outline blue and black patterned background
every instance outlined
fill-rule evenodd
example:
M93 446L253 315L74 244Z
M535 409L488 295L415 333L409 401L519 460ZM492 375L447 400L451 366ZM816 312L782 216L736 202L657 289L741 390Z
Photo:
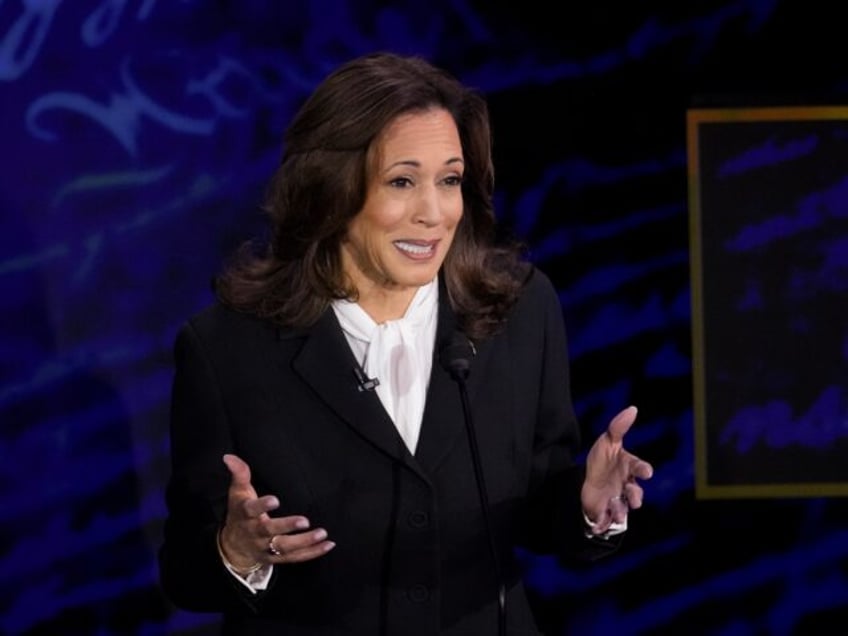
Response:
M376 49L422 54L487 93L493 117L499 217L506 228L526 241L559 289L570 337L577 408L587 438L594 438L618 410L633 402L641 408L628 445L656 466L643 509L633 514L627 544L615 558L578 571L547 557L525 554L529 587L548 636L656 634L839 634L848 616L848 501L838 497L700 500L694 494L694 463L689 226L687 199L686 110L692 106L848 102L844 25L834 4L792 0L621 2L344 1L176 0L0 0L0 446L0 634L213 634L216 617L173 610L158 590L155 557L160 538L168 454L166 429L173 339L180 322L211 300L210 280L231 248L262 229L260 195L279 157L283 127L310 90L340 61ZM833 301L828 333L843 353L830 357L838 399L836 426L846 427L846 312L840 303L846 266L843 237L824 277L809 277ZM844 213L830 218L832 236L848 234ZM833 181L845 177L844 167L832 169ZM792 272L791 260L771 280Z

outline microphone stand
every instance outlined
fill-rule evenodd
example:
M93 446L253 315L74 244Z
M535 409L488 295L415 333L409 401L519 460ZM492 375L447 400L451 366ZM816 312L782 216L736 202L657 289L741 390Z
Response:
M458 384L459 388L467 434L470 447L478 492L487 532L488 541L498 586L498 636L506 636L506 610L505 587L492 523L487 490L474 428L466 384L470 366L467 359L456 358L449 361L449 371Z

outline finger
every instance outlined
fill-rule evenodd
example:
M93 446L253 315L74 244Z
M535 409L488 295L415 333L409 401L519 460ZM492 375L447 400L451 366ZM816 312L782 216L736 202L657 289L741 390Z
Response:
M291 535L289 534L300 532L309 528L311 524L307 517L300 515L289 516L270 519L265 526L267 532L269 537L276 535Z
M224 454L223 460L231 475L231 487L242 488L247 488L251 487L251 472L248 464L239 457L233 454Z
M607 434L613 443L620 443L627 432L635 421L637 414L637 407L633 406L629 406L617 414L610 423L607 429Z
M267 519L267 513L279 507L279 500L271 494L259 498L251 483L251 472L248 464L239 457L233 454L224 454L223 460L231 475L231 481L228 495L230 511L236 511L245 518L252 519Z
M334 548L336 544L331 541L324 541L307 548L300 549L296 551L285 553L279 558L281 563L297 563L311 560L322 556Z
M647 480L653 476L653 468L651 464L634 456L634 460L631 464L630 469L631 475L636 478Z
M630 509L637 509L642 506L644 493L643 489L637 484L635 482L625 485L622 495Z
M605 533L610 527L611 523L623 523L627 516L629 509L626 499L623 494L608 499L603 505L600 514L597 515L591 527L592 533L598 535Z
M612 522L619 523L623 523L627 518L628 513L631 507L628 498L623 493L621 496L615 497L610 500L608 505L609 513Z
M293 534L276 535L271 537L268 546L269 550L272 554L271 563L286 563L297 562L310 559L325 553L336 545L332 542L327 540L327 533L325 529L320 528L309 531Z
M245 517L252 518L259 518L271 511L279 507L279 501L274 495L267 495L259 498L248 498L242 501L242 510Z

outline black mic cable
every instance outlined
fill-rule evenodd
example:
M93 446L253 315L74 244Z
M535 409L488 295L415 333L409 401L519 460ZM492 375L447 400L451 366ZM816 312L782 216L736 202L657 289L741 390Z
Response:
M455 332L449 344L441 350L441 360L443 365L458 384L466 428L479 497L485 523L490 550L498 586L498 636L506 636L506 593L490 511L488 495L470 407L466 383L470 370L470 360L476 353L473 345L461 332Z

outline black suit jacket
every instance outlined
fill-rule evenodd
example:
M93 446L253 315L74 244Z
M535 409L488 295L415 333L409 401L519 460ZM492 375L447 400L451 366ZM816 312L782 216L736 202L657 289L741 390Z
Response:
M497 581L477 489L458 384L438 362L439 349L455 330L455 319L442 288L436 349L419 442L414 457L407 449L374 391L360 391L353 370L357 364L331 309L309 329L286 329L215 305L189 320L176 339L171 431L172 473L167 492L168 515L160 560L163 589L177 606L192 610L222 612L229 633L304 635L352 634L366 636L496 635L497 631ZM570 398L565 334L559 301L549 280L537 270L530 278L502 333L477 344L467 386L507 593L508 634L538 634L512 551L517 544L539 551L592 558L614 549L616 543L585 540L579 498L583 470L574 464L580 438ZM276 515L304 514L315 527L324 527L337 546L325 556L306 563L276 567L268 590L252 596L222 565L214 539L225 515L229 476L221 456L235 452L251 466L253 484L259 495L275 494L282 504Z

